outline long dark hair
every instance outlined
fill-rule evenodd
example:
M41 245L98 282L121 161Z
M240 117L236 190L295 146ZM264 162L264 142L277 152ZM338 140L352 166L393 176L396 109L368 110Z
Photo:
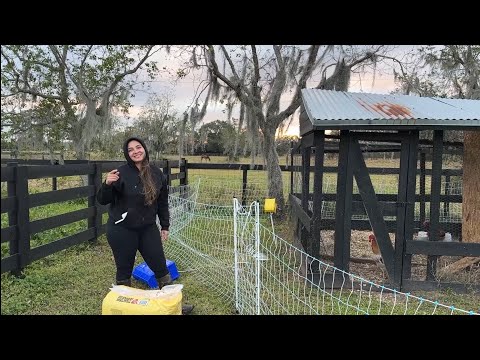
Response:
M140 173L140 179L142 183L144 191L145 199L145 205L149 206L153 204L156 199L158 195L157 188L154 181L151 168L149 162L145 157L141 164Z

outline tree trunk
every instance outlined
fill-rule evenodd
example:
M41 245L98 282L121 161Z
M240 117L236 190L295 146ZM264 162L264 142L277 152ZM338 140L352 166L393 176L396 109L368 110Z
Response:
M278 156L275 145L275 129L268 128L263 130L264 138L264 154L266 165L268 177L268 194L270 198L276 198L277 206L277 211L280 215L283 212L285 203L284 199L283 190L283 182L281 170L279 165Z
M81 139L73 139L72 141L74 146L76 159L79 160L85 160L86 150L85 152L85 147ZM81 180L82 182L82 186L88 186L88 175L80 175Z
M237 159L237 155L239 152L238 147L244 120L245 116L245 106L242 102L240 109L239 123L238 124L237 135L235 139L235 141L233 153L233 159Z
M258 142L256 141L254 133L253 132L249 135L251 136L250 141L250 167L253 168L255 164L256 160L257 152L258 151L257 146Z
M47 145L47 150L49 154L50 159L50 163L53 165L55 162L55 156L54 151L51 146Z
M480 227L479 223L480 217L480 184L479 180L480 174L480 131L465 131L464 140L463 178L463 205L462 212L463 216L462 235L463 242L480 242Z

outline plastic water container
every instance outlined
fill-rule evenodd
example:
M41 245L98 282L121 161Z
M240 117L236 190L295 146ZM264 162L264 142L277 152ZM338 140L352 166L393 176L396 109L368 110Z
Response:
M158 287L158 283L152 270L148 266L145 261L135 267L132 274L135 279L146 283L150 288L154 288ZM175 262L167 259L166 264L170 274L172 281L178 279L179 275Z

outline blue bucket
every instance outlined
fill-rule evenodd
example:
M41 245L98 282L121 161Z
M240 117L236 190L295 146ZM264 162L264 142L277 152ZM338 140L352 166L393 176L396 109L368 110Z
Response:
M152 270L148 266L145 261L135 267L132 274L136 280L141 281L147 284L150 288L154 288L158 287L158 283ZM172 281L179 278L179 274L177 270L175 262L167 259L166 264L170 274Z

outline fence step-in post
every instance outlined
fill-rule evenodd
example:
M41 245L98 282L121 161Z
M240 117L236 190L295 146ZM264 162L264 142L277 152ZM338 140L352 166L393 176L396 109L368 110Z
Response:
M260 256L261 258L260 249L260 235L259 202L255 200L255 249L256 267L255 265L256 273L256 314L259 315L261 314L261 267Z
M237 198L233 197L233 215L234 249L234 284L235 292L234 290L235 300L235 307L238 312L239 310L239 267L238 256L239 252L238 237L238 215L239 207Z

